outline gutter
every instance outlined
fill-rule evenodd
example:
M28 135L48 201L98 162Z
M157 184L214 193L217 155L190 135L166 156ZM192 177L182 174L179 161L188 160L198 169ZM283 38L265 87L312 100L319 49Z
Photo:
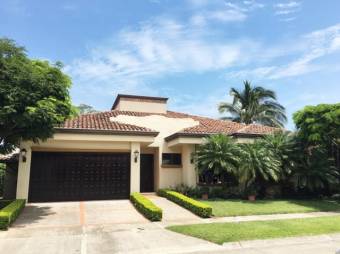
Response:
M118 135L137 136L149 136L156 137L159 133L160 132L144 131L129 131L109 130L90 129L76 128L57 128L59 127L55 128L56 133L72 133L91 134L111 135Z

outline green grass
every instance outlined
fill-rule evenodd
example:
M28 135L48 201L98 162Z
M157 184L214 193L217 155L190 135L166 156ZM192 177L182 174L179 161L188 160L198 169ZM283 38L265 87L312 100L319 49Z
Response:
M200 238L219 244L226 242L231 242L245 240L263 239L298 236L313 235L340 232L340 216L334 216L332 217L325 217L301 219L278 220L274 221L259 221L235 223L219 223L201 224L177 226L171 226L167 228L172 231Z
M243 200L213 200L205 201L201 201L211 206L213 210L213 215L218 217L231 216L257 215L264 214L294 213L302 213L324 211L340 211L340 203L336 201L326 200L258 200L254 202Z

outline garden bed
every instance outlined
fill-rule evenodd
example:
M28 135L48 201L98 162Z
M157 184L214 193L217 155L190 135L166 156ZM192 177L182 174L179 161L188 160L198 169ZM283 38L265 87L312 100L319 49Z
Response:
M304 219L296 219L268 221L258 221L234 223L217 223L201 224L177 226L173 226L166 228L172 231L207 240L218 244L222 244L226 242L232 242L246 240L265 239L286 237L314 235L340 232L340 216L335 216L331 217L310 218Z
M200 201L212 207L213 212L213 216L219 217L232 216L258 215L265 214L274 214L297 213L301 213L327 211L340 211L340 202L332 200L258 200L254 202L253 201L239 200L202 200Z

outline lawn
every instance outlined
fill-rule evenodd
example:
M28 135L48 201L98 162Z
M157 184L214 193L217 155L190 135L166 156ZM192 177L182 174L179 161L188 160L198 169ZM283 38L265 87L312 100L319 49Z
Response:
M212 200L206 201L200 200L203 202L211 206L213 210L213 215L218 217L229 216L257 215L262 214L296 213L317 212L320 211L340 211L340 203L336 201L318 200L258 200L254 202L243 200Z
M200 238L219 244L226 242L231 242L243 240L265 239L274 238L298 236L309 235L314 235L330 233L340 232L340 216L334 216L332 217L325 217L302 219L276 220L277 221L258 221L235 223L219 223L201 224L177 226L171 226L166 229L172 230L172 231Z

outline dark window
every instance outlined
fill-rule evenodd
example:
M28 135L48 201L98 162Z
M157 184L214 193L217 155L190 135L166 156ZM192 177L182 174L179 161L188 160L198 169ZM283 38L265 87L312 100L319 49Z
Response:
M162 156L162 165L180 165L182 164L181 155L182 154L172 153L163 153Z

